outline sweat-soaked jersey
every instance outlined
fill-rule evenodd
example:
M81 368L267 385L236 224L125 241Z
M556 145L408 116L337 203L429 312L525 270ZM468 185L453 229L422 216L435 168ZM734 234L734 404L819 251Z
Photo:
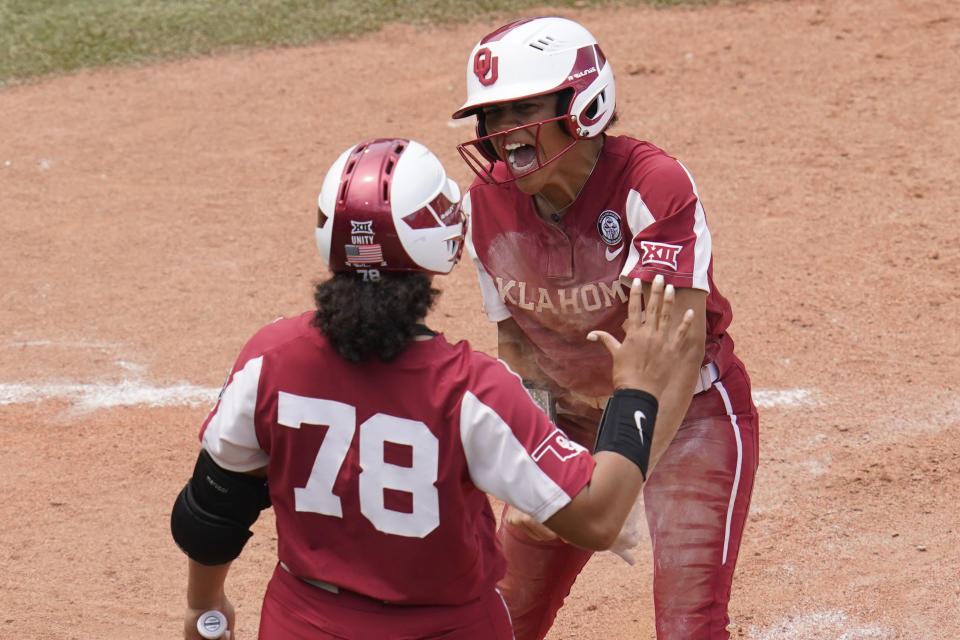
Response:
M312 322L312 311L295 318L281 319L261 329L245 346L200 434L202 445L223 468L243 472L265 466L277 525L279 559L297 577L327 582L387 602L406 604L462 604L491 589L504 573L504 562L495 534L495 520L485 491L543 521L565 505L589 482L595 462L587 450L568 440L530 399L517 376L499 361L471 350L466 341L452 345L441 335L413 343L388 364L375 358L356 365L340 357Z
M650 283L657 274L676 287L706 290L706 350L704 363L715 362L722 376L733 352L733 341L725 332L732 318L730 305L713 284L711 238L694 182L684 166L654 145L627 137L606 137L596 166L576 200L557 222L546 222L538 216L532 199L511 183L495 186L476 179L463 202L469 217L467 248L477 268L485 312L495 323L512 317L530 342L537 365L549 379L546 386L591 397L603 397L612 393L611 358L603 344L585 341L590 330L602 329L621 339L631 281L636 277ZM507 178L507 169L499 162L493 173L499 179Z

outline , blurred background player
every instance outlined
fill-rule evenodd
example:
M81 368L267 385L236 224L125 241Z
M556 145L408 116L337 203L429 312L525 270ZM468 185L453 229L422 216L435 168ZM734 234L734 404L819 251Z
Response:
M673 318L674 290L659 279L643 320L638 283L630 302L623 344L603 330L589 336L613 354L611 397L593 454L567 438L529 398L519 378L494 358L472 351L466 341L453 344L421 324L436 298L431 276L448 273L459 259L464 230L459 191L434 155L418 143L402 139L378 139L350 147L328 170L319 198L317 244L333 276L315 287L316 310L268 324L247 342L201 432L202 447L192 476L174 504L170 521L174 539L189 557L185 638L197 638L197 616L207 609L220 609L233 629L235 614L223 587L231 562L239 555L261 510L272 504L276 517L279 560L264 597L259 632L263 639L316 638L506 640L513 637L506 607L495 585L505 570L486 491L526 512L568 540L594 550L610 547L636 499L648 467L651 443L673 438L670 429L653 429L658 403L675 362L700 357L692 310Z
M477 116L477 139L459 145L460 153L478 176L463 202L470 225L467 246L478 270L486 315L498 324L499 356L527 381L554 395L559 426L580 444L592 443L611 384L609 354L579 336L599 327L617 336L628 309L625 282L641 278L645 295L658 274L676 287L677 305L695 310L701 353L694 363L678 364L662 399L657 428L681 427L642 492L654 557L654 591L657 635L661 640L727 638L727 604L757 466L758 422L746 371L734 353L728 332L732 308L713 283L711 237L695 184L682 164L648 142L604 134L615 118L615 85L612 69L593 36L579 24L562 18L536 18L511 23L487 35L475 46L467 62L467 99L452 117ZM511 613L518 640L542 639L591 552L566 544L522 514L508 508L501 533L509 569L501 588Z

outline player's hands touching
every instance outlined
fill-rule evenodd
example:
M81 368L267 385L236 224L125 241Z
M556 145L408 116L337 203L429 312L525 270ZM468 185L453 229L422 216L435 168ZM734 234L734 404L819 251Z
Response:
M613 357L613 381L615 389L628 388L643 390L659 398L666 387L677 364L686 360L688 353L702 341L702 336L696 336L690 331L695 313L690 309L686 310L675 331L670 331L672 316L674 312L675 292L672 285L665 286L663 276L657 275L652 283L650 299L645 314L642 308L641 281L633 280L628 307L628 316L623 325L626 334L622 343L607 332L597 330L590 333L586 339L601 341Z
M509 524L518 529L528 537L534 540L543 542L559 538L551 529L535 520L527 514L517 509L508 506L504 516L505 521Z
M199 617L204 613L212 609L216 609L223 613L227 620L227 627L229 635L221 636L225 639L236 640L236 635L234 634L235 624L235 610L233 605L224 595L218 603L214 603L209 606L198 608L187 608L184 619L184 640L204 640L203 636L198 632L197 624Z

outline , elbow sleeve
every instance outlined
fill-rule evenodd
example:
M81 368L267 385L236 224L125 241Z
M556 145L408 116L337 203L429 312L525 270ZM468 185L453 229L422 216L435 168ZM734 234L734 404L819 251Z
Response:
M257 519L261 510L270 505L268 489L263 479L223 469L216 464L206 451L201 451L192 476L175 501L171 515L171 532L175 542L190 558L204 565L215 565L230 562L238 556L252 534L248 529Z

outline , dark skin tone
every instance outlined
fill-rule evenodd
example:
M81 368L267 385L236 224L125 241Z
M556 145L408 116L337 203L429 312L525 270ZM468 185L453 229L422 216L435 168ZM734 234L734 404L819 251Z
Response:
M604 142L604 135L589 139L573 139L559 120L541 125L538 141L536 126L508 131L556 117L559 94L542 96L489 105L482 109L487 134L507 132L502 143L497 138L494 147L503 160L509 163L509 158L502 157L505 150L515 144L534 145L541 162L546 162L572 144L560 157L541 168L516 179L515 184L520 191L531 196L539 216L549 223L562 216L576 199L592 172ZM693 395L703 357L706 334L706 292L698 289L682 288L675 291L677 307L695 311L691 333L700 337L699 353L676 368L662 399L657 424L674 430L682 421ZM535 381L544 379L531 354L529 342L515 321L509 318L498 323L498 355L525 379ZM508 509L506 516L509 522L523 528L535 539L550 539L556 537L552 531L516 510ZM603 408L606 398L588 398L569 392L558 394L557 400L572 410L579 407ZM651 460L658 459L669 442L651 452ZM650 296L650 283L643 283L643 295L647 300Z

